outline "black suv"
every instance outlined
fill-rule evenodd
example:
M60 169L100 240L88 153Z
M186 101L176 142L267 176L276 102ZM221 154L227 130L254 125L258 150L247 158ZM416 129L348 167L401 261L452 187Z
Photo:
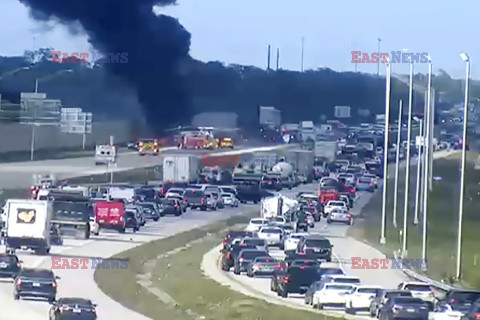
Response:
M404 290L387 290L383 289L378 292L372 300L370 305L369 312L371 317L379 317L379 312L380 310L385 304L388 300L397 297L412 297L412 295L410 291Z
M451 290L446 294L445 298L439 301L438 305L444 305L448 304L455 311L459 311L463 313L467 313L471 309L473 304L477 301L480 301L480 291L466 290Z
M58 301L53 303L51 308L49 312L49 320L68 319L75 319L96 320L97 318L95 307L97 306L90 301L91 300L80 298L60 298Z
M473 303L473 304L468 312L464 315L463 319L468 320L475 320L480 319L480 299Z
M57 284L56 280L60 277L56 277L51 270L41 269L24 269L20 271L15 279L14 292L14 299L17 300L23 296L38 297L46 298L50 302L55 301L57 289Z
M0 278L15 278L20 271L21 270L21 266L20 264L21 262L16 255L10 254L0 254Z
M268 251L263 250L251 249L246 249L242 248L237 257L235 258L234 263L234 274L238 275L242 272L246 272L248 266L255 258L260 257L265 257L269 256L267 252Z
M314 256L318 260L325 260L330 263L331 259L332 251L333 246L327 238L315 236L309 236L299 241L297 248L296 253L304 253L308 255Z
M379 319L386 320L403 319L407 319L428 320L429 310L427 303L422 300L418 298L408 297L397 297L399 296L388 299L384 306L380 309L379 314Z
M203 191L195 189L187 189L184 194L184 200L186 200L189 207L192 209L200 208L202 212L203 211L206 211L208 206L206 197Z
M230 245L226 248L222 250L222 254L223 252L221 263L222 263L222 267L221 267L223 271L228 271L234 266L235 262L235 260L239 254L241 250L246 249L251 249L256 250L257 248L254 244L249 245L233 244L235 245Z
M278 296L287 297L289 293L296 293L303 294L307 292L312 283L319 280L319 273L317 267L299 266L293 266L286 269L284 268L277 270L272 280L277 282L275 284L271 284L271 288L275 287Z
M235 238L241 238L250 237L254 237L254 233L253 232L245 231L229 231L225 236L223 239L223 248L226 249L231 243Z

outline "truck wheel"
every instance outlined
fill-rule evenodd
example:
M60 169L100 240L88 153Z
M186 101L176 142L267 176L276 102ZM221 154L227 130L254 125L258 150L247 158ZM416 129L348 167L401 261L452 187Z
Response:
M125 233L125 227L121 227L119 230L120 233Z
M201 211L206 211L208 209L205 207L201 207Z
M212 206L212 211L216 211L217 209L217 207L215 205L213 208Z
M19 300L20 296L18 294L14 294L14 300Z
M85 230L84 239L89 239L90 237L90 231L91 233L89 225L86 225Z
M152 219L156 222L159 221L159 217L156 217Z
M308 230L308 226L306 226L303 228L304 232L307 232Z
M280 292L280 296L283 298L287 298L288 296L288 292L287 292L283 290Z
M253 202L254 204L258 204L259 201L258 200L254 200Z

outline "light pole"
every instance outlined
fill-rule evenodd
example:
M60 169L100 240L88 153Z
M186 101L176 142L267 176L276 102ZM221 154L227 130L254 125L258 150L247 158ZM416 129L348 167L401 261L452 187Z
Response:
M459 210L457 242L457 251L456 274L456 278L459 279L461 274L461 250L462 232L463 212L465 189L465 180L466 158L467 133L468 117L468 110L469 88L470 62L469 56L465 53L463 51L460 55L462 59L466 64L465 94L464 111L463 127L462 150L462 161L461 172L460 191Z
M399 171L400 149L401 138L402 120L402 111L403 101L401 100L400 99L399 104L398 124L397 133L396 151L395 174L394 193L393 216L393 224L394 228L397 228L397 215L398 193L398 181Z
M421 143L418 145L417 166L416 192L414 221L413 224L416 225L419 223L418 218L420 204L421 197L420 199L421 187L422 157L423 135L423 126L424 120L420 118L420 127L419 131L420 131L419 137L421 138L419 142Z
M385 245L386 241L385 231L386 217L386 203L387 199L388 163L388 151L389 129L390 107L391 66L390 61L387 61L386 76L386 82L385 115L384 149L383 170L383 183L382 206L382 213L381 232L380 243Z
M409 91L408 121L407 128L407 145L406 164L405 185L404 206L403 219L404 217L403 225L402 254L406 257L407 251L407 225L408 219L409 197L410 178L411 146L411 126L412 122L413 100L413 62L411 62L410 65Z
M432 63L429 57L428 82L427 105L426 118L426 127L425 134L426 132L425 146L424 151L425 149L424 176L424 184L423 207L423 214L422 247L422 258L424 262L426 259L426 250L427 244L426 240L427 236L427 220L428 198L428 192L429 188L428 183L429 172L428 168L429 160L432 155L430 153L430 138L431 130L430 132L431 103L431 87L432 67Z
M381 39L379 38L377 38L377 46L378 52L377 50L378 55L377 72L377 77L379 76L380 64L380 47Z

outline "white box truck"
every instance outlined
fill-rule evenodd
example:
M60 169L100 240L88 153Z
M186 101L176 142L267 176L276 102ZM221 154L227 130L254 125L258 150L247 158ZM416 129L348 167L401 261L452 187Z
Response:
M197 181L198 177L199 165L200 159L196 157L190 156L165 156L163 164L163 182L184 183L192 183Z
M133 202L133 201L135 197L135 189L131 187L125 187L120 186L116 187L112 187L108 188L108 190L107 194L109 199L114 200L120 200L122 199L128 202Z
M52 207L50 201L28 200L19 200L9 199L5 205L6 221L5 243L7 252L15 252L15 250L20 248L33 249L38 254L47 254L50 250L50 235L51 227Z
M116 152L116 147L112 145L98 145L96 146L95 155L95 165L114 163L116 162L117 153Z

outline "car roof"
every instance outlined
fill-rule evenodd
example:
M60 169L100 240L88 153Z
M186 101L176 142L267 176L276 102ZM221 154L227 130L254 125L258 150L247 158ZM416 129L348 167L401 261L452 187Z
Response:
M58 301L60 303L64 303L71 304L69 303L87 304L91 304L92 302L91 300L83 298L73 297L62 297L64 298L59 298Z
M328 276L331 277L333 279L360 279L359 277L346 275L332 275Z

